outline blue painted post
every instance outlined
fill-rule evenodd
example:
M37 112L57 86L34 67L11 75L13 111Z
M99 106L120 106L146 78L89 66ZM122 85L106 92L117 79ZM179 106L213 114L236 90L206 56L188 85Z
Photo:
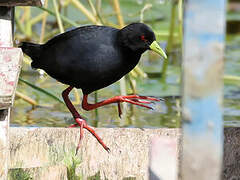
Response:
M183 92L183 146L183 150L181 170L182 179L187 180L219 180L221 176L222 161L223 155L223 124L221 103L222 101L222 84L224 48L225 28L225 0L185 0L184 25L183 52L183 62L182 66L183 70Z

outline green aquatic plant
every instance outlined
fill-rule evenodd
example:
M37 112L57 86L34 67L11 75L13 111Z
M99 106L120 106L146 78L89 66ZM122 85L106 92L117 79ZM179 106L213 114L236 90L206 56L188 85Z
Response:
M75 150L73 150L70 152L65 154L63 162L64 164L67 168L67 174L68 180L82 180L82 176L76 174L76 170L78 166L79 166L81 162L81 158L80 157L75 155Z

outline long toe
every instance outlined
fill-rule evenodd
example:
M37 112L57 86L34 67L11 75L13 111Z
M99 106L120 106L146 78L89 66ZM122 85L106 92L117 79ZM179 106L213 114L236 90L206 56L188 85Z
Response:
M93 135L102 146L109 154L110 150L105 144L103 141L98 135L95 131L96 130L94 130L89 126L88 126L86 122L86 125L83 127L86 129Z
M133 100L124 98L124 102L126 102L139 106L144 107L149 109L153 109L152 110L154 109L150 106L145 105L138 102L134 101Z
M87 129L97 140L108 153L110 152L110 150L105 144L102 140L93 129L89 126L88 126L87 122L83 119L79 118L76 118L75 120L77 123L79 127L80 125L80 135L79 142L76 149L76 155L80 147L82 141L83 135L83 129Z
M148 96L134 95L126 95L128 96L124 96L124 98L131 99L141 99L151 101L163 101L165 100L161 98L157 98L152 96Z
M152 96L139 96L138 100L139 99L143 99L151 101L163 101L165 100L161 98L157 98Z

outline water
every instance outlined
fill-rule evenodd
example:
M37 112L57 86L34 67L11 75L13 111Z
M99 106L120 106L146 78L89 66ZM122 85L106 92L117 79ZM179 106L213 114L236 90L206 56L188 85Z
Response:
M168 67L166 81L162 81L160 71L162 66L162 62L159 57L151 54L145 54L140 63L140 67L148 74L149 78L146 79L136 78L138 94L161 97L165 98L166 102L157 103L153 104L155 111L132 105L128 105L128 110L125 118L120 119L118 116L117 107L115 104L106 106L99 108L97 112L93 110L88 112L81 109L79 102L76 107L83 116L87 119L89 124L93 126L102 127L180 127L180 77L181 69L178 61ZM12 113L11 126L40 126L63 127L70 126L74 121L66 106L20 82L16 90L21 92L37 101L40 106L34 108L23 100L16 97L14 107ZM224 80L224 99L223 104L224 122L225 126L240 126L240 89L239 91L240 81ZM144 18L156 31L160 33L168 32L170 19L170 3L164 3L161 7L158 0L152 0L148 2L153 3L153 7L144 13ZM240 35L227 35L226 43L225 64L225 74L240 77L240 54L239 49L240 39ZM58 83L53 79L47 76L40 76L38 72L31 69L25 62L21 75L22 78L37 85L51 92L61 99L61 93L67 86ZM132 2L124 0L121 3L122 11L126 22L133 21L139 21L139 12L144 6L145 1ZM116 83L108 87L98 91L98 101L112 97L120 94L119 88L119 84ZM67 13L74 21L85 20L87 19L73 7L69 7ZM112 13L112 7L107 3L103 3L103 10L106 15ZM104 17L109 21L117 23L115 16ZM160 35L158 38L162 41L166 41L168 36ZM89 102L94 102L94 94L89 95ZM179 53L175 53L172 60L179 59ZM37 15L40 11L35 8L32 15ZM39 34L39 24L33 27ZM73 91L70 96L72 100L76 100ZM22 36L21 32L16 31L16 39L18 36ZM83 94L78 90L81 98ZM55 20L51 16L50 19ZM175 51L178 52L176 47Z
M230 80L224 82L224 104L223 102L224 108L224 122L225 126L236 127L236 126L240 126L240 91L239 89L240 85L240 81L230 81ZM225 74L230 75L236 76L240 77L240 70L239 72L240 66L240 51L239 53L240 46L239 48L240 42L240 36L238 35L230 35L228 36L227 37L226 52L225 59L225 66L224 71L225 69Z

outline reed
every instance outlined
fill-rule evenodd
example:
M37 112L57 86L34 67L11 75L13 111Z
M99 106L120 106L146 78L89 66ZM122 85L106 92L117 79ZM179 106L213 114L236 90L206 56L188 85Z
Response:
M174 40L174 33L176 21L176 14L177 4L177 0L173 0L172 2L171 9L171 17L169 31L168 41L167 42L166 53L168 56L168 57L170 56L168 55L172 52ZM168 67L169 62L169 58L168 59L165 59L163 64L162 71L162 81L165 82L166 78L167 75L166 75Z

